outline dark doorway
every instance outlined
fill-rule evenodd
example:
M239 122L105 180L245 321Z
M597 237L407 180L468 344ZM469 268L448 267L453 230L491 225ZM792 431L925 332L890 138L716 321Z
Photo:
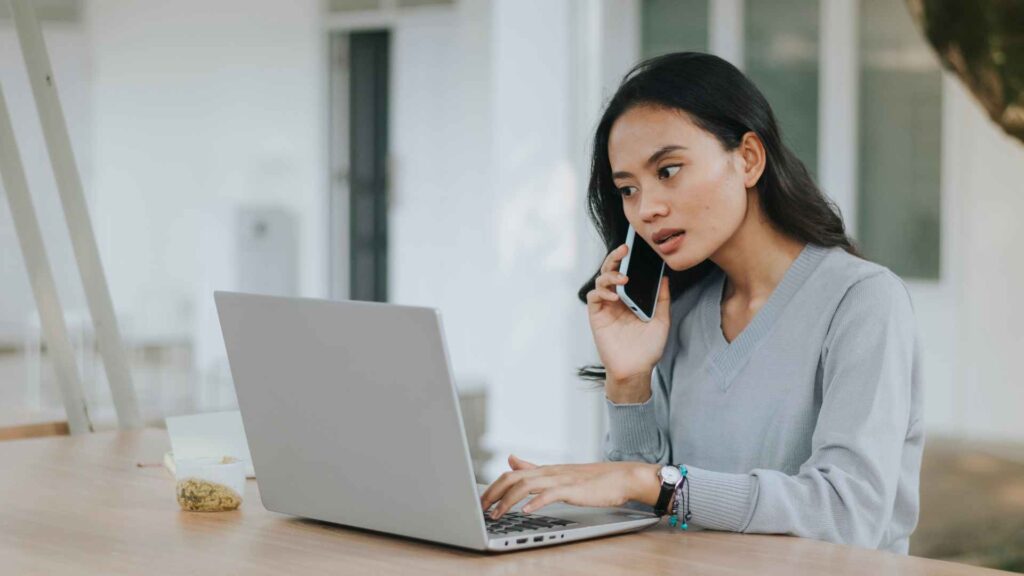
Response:
M349 130L349 299L383 302L387 300L387 227L388 183L387 179L388 121L389 31L384 31L353 32L349 36L349 104L348 108Z

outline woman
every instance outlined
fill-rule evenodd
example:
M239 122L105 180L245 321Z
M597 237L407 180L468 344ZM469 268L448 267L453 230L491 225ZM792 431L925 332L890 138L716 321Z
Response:
M555 501L592 506L615 506L632 500L654 506L662 492L663 464L686 466L691 524L705 528L750 533L779 533L906 553L918 516L918 481L923 444L919 352L910 297L900 279L885 268L861 259L846 234L840 216L782 140L772 111L761 93L740 71L720 58L700 53L678 53L647 60L628 74L607 107L596 131L588 198L591 214L609 252L596 276L581 289L603 370L585 369L582 373L603 379L609 417L606 456L611 462L540 467L510 455L510 468L481 497L482 506L497 518L529 495L536 495L522 508L529 513ZM661 255L668 267L652 322L641 322L619 299L614 288L630 281L616 271L628 248L621 244L628 224Z

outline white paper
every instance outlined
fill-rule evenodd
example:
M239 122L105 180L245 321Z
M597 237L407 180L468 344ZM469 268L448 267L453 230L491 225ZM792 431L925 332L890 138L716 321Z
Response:
M239 410L165 418L171 442L173 456L176 461L189 458L216 457L231 456L245 462L247 478L255 478L252 461Z

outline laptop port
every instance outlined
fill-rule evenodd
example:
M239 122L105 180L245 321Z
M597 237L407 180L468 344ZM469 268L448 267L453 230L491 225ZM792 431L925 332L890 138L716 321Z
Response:
M545 539L544 538L543 536L537 536L533 538L534 543L535 542L541 542Z
M520 538L522 539L517 539L516 542L518 544L524 544L528 542L528 538Z

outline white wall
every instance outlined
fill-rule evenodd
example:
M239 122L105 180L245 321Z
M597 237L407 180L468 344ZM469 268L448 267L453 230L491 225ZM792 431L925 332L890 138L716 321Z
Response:
M959 122L957 138L944 141L943 145L952 148L959 173L952 187L951 208L959 214L958 227L946 233L946 241L952 243L957 264L957 314L955 327L943 326L946 330L955 329L952 354L956 361L956 380L949 403L957 432L970 437L1024 441L1024 317L1020 299L1024 289L1024 259L1021 255L1024 233L1020 223L1024 210L1024 143L1011 138L990 121L982 109L957 81L945 94L954 108Z
M929 433L982 440L1024 441L1024 421L1019 417L1024 403L1024 336L1020 328L1024 322L1024 311L1016 300L1024 287L1024 260L1017 255L1024 236L1017 221L1024 212L1024 197L1020 193L1024 170L1024 144L1005 135L990 119L956 77L946 71L943 82L942 207L941 279L937 282L910 282L923 349L925 424Z
M493 339L501 332L489 314L495 305L494 286L495 245L491 217L495 191L490 145L490 47L485 34L489 8L485 2L466 2L456 7L403 11L392 27L391 59L392 69L390 130L393 185L389 216L389 299L396 303L431 306L441 309L453 368L462 387L490 383L498 350Z
M241 206L273 206L287 210L298 220L297 281L302 295L323 296L327 291L327 174L325 150L326 47L320 27L318 1L187 0L175 2L92 0L86 4L93 59L95 229L115 304L124 321L129 339L189 341L194 348L200 407L213 408L233 403L212 293L214 289L239 289L236 216Z
M236 287L233 273L223 270L233 262L234 212L239 205L273 205L289 209L299 220L298 274L301 294L319 296L326 292L326 210L325 127L322 121L326 50L318 23L319 3L314 0L288 2L239 0L156 2L88 1L87 16L93 62L95 226L116 307L143 336L189 338L195 332L203 362L223 353L214 313L211 289Z

